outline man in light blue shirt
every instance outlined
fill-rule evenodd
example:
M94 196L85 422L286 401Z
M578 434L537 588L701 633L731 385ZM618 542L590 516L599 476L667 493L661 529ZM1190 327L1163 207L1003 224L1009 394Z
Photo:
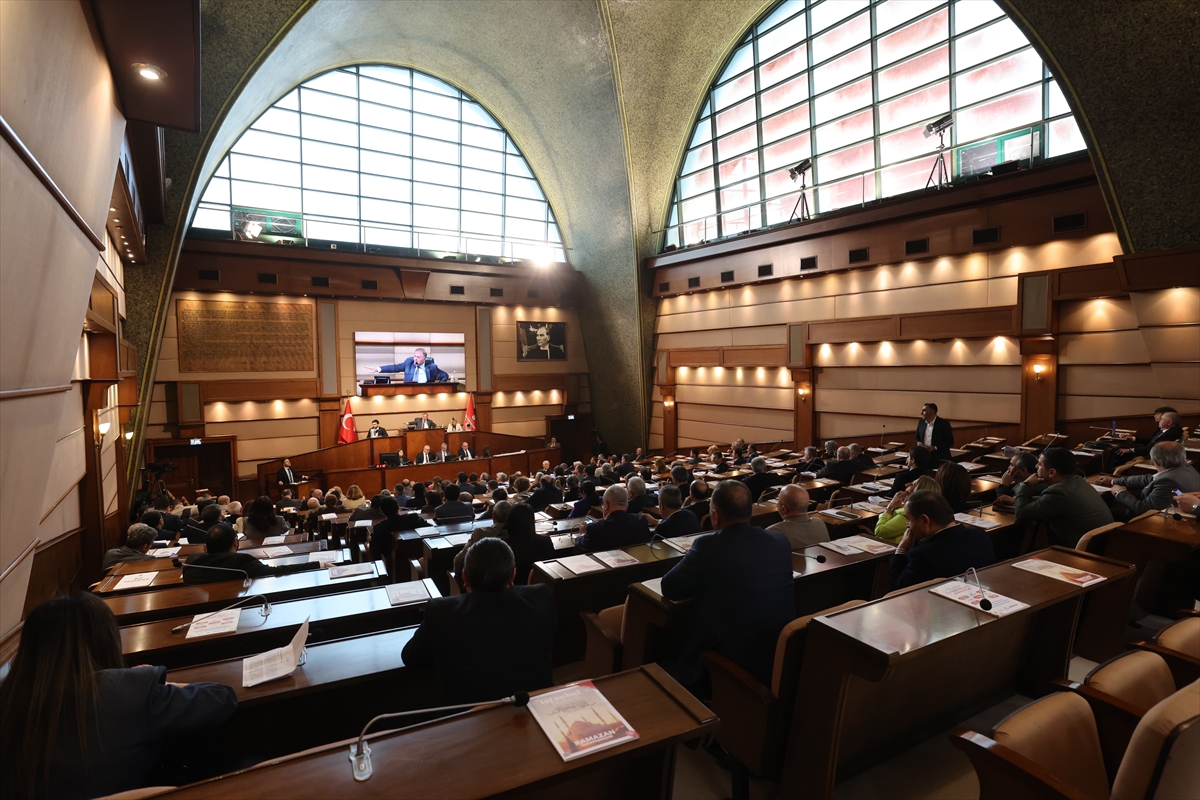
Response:
M394 373L403 372L405 383L423 383L449 380L449 375L440 369L428 355L424 348L417 348L414 352L414 356L407 359L402 364L385 365L377 368L373 367L367 368L374 373Z

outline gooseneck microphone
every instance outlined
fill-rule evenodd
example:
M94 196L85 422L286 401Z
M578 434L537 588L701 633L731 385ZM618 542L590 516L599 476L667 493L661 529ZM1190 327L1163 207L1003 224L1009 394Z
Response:
M243 584L243 588L249 588L251 584L251 579L247 571L239 569L197 564L191 564L187 562L181 562L178 558L174 558L172 563L184 570L189 569L187 568L232 572L242 575L244 579Z
M237 607L248 600L257 599L261 600L263 604L260 613L264 618L270 615L272 609L271 604L266 596L259 594L241 598L232 604L224 608L214 611L172 628L171 633L176 634L188 629L193 625L215 615Z
M979 607L984 611L990 611L992 607L991 601L986 598L985 592L982 586L975 568L971 566L965 575L974 575L975 583L979 589L981 597L979 604Z
M816 555L810 555L806 553L799 553L802 557L815 560L819 563L826 563L827 559L824 555L820 554Z
M481 703L469 703L382 714L371 719L363 728L355 745L351 746L349 756L353 766L353 776L356 781L367 781L372 775L371 750L364 740L369 728L378 721L401 717L475 708L482 708L501 705L512 705L518 707L528 706L530 695L525 692L518 692L513 695L498 700Z

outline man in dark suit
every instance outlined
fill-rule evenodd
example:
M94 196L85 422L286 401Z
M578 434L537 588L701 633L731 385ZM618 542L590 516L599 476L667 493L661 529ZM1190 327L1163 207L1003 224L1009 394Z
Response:
M284 458L283 465L277 472L277 483L281 488L286 487L290 487L298 483L297 478L297 474L292 470L290 459Z
M516 563L511 547L498 538L484 538L469 547L462 576L467 594L430 599L425 606L422 623L401 653L408 668L433 668L439 684L439 703L482 702L553 686L552 665L556 611L550 587L544 585L514 586Z
M1122 463L1134 457L1149 458L1151 448L1160 442L1169 441L1182 441L1181 418L1175 410L1169 407L1161 407L1155 411L1154 417L1157 428L1154 434L1147 439L1137 438L1134 447L1118 449L1117 454L1117 463Z
M637 467L631 463L631 457L627 454L621 456L620 464L613 470L619 478L623 478L637 471Z
M800 463L795 466L797 472L807 472L816 473L825 468L825 463L820 457L820 451L815 446L807 446L804 450Z
M979 528L958 523L948 502L942 495L927 489L912 493L904 505L909 527L890 560L888 586L891 591L938 578L946 578L963 573L970 568L982 568L994 563L995 557L990 538L986 532Z
M427 412L422 414L422 417L416 422L416 429L435 429L437 426L431 419Z
M648 542L651 537L647 521L639 514L629 514L628 509L628 492L624 486L614 485L606 489L603 496L601 507L603 519L587 525L586 531L576 541L576 549L582 553L610 550L630 545Z
M525 502L536 511L541 511L550 505L563 502L563 494L556 486L553 475L544 475L541 480L539 486Z
M476 457L471 450L467 442L463 441L460 445L460 447L457 453L457 458L460 460L470 460Z
M301 507L302 503L293 497L292 489L284 488L281 493L281 498L276 504L277 509L281 511L288 508L297 509Z
M154 510L158 511L162 516L163 521L162 530L166 532L173 533L180 531L183 526L183 522L180 517L170 512L172 505L172 500L167 494L161 494L154 500Z
M425 445L421 453L417 457L416 464L420 465L436 463L438 458L429 445Z
M768 471L766 459L758 455L751 462L752 474L742 479L751 492L753 502L757 502L763 491L768 488L786 483L786 479L779 475Z
M184 528L180 533L180 538L186 538L189 544L207 544L207 535L211 527L221 521L222 515L219 505L212 504L207 506L200 512L199 519L190 518Z
M434 519L439 524L454 522L470 521L475 517L471 502L472 498L470 492L461 491L446 483L446 501L436 508Z
M656 495L648 492L645 479L638 475L631 475L626 482L626 487L630 497L628 507L629 513L640 514L645 508L655 508L658 504L658 499Z
M387 365L376 368L371 366L367 369L373 373L403 373L405 383L421 383L443 381L449 380L449 375L440 369L428 355L424 348L416 348L414 355L399 364Z
M663 485L658 492L659 502L658 508L661 518L654 531L654 536L661 538L670 538L698 533L701 529L699 519L693 514L682 511L682 494L678 486L671 485Z
M450 451L447 443L443 442L440 449L436 452L435 460L441 463L448 463L456 460L454 456Z
M702 522L704 517L710 513L710 487L703 479L697 479L690 482L688 500L684 506L684 510L695 516L698 522Z
M1111 509L1078 470L1073 453L1064 447L1048 447L1039 455L1037 472L1014 488L1014 509L1018 523L1029 524L1040 520L1048 524L1050 544L1074 548L1083 534L1115 521Z
M674 601L694 598L696 602L693 628L679 660L663 666L683 684L706 695L706 676L698 658L701 652L712 650L726 657L769 686L776 642L781 629L796 616L791 547L785 535L750 525L753 505L749 488L739 481L720 481L712 496L710 512L715 533L696 539L684 557L662 578L662 595Z
M905 471L894 474L892 488L889 492L883 492L887 496L894 496L922 475L928 474L933 471L932 456L929 450L922 445L913 445L910 449Z
M325 564L318 562L276 567L268 566L253 556L237 552L238 542L233 527L225 523L217 523L208 530L205 541L206 552L189 557L182 569L184 584L195 584L235 580L240 576L232 573L244 573L251 578L287 574L324 568ZM331 551L330 560L336 559L336 553Z
M533 334L535 341L534 345L527 344L527 339L523 340L521 344L522 358L528 360L558 360L565 359L565 348L560 345L551 344L549 328L544 325L537 326L531 325L526 329Z
M370 427L367 432L367 438L388 438L388 433L384 428L380 427L378 419L372 419Z
M855 467L858 472L873 469L877 466L868 453L857 443L850 443L849 447L851 454L851 462Z
M949 422L938 417L938 406L934 403L927 403L922 406L920 418L918 422L914 442L923 445L929 449L932 455L931 464L935 465L950 458L950 450L954 445L954 436L952 428Z
M836 449L837 460L826 464L824 468L816 473L816 477L839 481L842 485L850 485L857 470L851 459L851 453L848 447L843 446Z

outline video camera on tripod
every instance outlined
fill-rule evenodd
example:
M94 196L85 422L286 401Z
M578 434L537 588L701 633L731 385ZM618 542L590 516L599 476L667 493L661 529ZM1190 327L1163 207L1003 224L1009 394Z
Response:
M176 471L177 466L169 462L149 462L145 466L146 473L159 475Z

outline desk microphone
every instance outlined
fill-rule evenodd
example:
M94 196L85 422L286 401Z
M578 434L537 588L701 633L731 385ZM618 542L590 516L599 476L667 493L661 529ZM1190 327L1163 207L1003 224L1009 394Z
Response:
M654 533L648 543L648 546L653 550L660 550L661 548L654 545L656 539L665 541L667 537L664 536L658 533Z
M349 757L353 765L353 776L356 781L366 781L372 777L371 750L364 740L367 731L372 725L381 720L414 715L419 715L464 709L479 708L502 705L527 706L530 698L527 692L520 692L498 700L482 703L469 703L382 714L371 719L364 727L355 745L350 747Z
M245 570L206 565L196 564L192 564L185 562L181 562L177 557L171 561L175 566L179 566L183 570L187 568L212 570L233 572L242 575L244 579L243 584L244 589L251 587L251 578Z
M805 558L812 559L820 563L826 563L827 559L826 556L820 554L816 555L811 555L804 553L800 553L796 554Z
M171 630L171 634L177 634L187 629L194 624L212 616L237 607L242 603L255 598L260 599L263 604L260 614L265 618L271 613L272 608L271 604L265 595L258 594L241 598L234 603L224 608L209 613L177 626Z
M973 575L977 586L979 589L981 596L979 607L984 611L990 611L992 607L991 601L987 599L976 570L974 567L970 567L964 575L965 578L968 575Z

